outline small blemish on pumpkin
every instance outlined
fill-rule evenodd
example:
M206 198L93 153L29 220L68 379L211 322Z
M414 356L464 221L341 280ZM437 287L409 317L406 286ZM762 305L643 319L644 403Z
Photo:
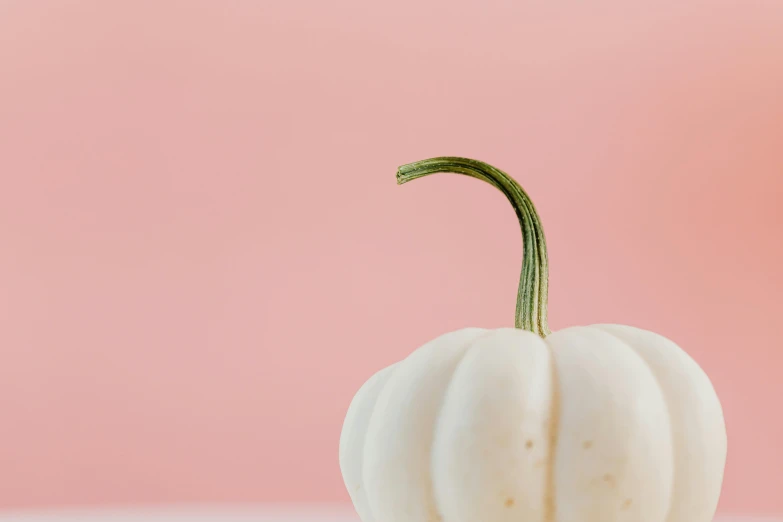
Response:
M626 498L622 505L622 509L625 510L629 509L632 504L632 499L630 498Z
M361 485L358 485L357 487L356 485L355 492L359 492L361 489Z
M607 483L612 487L614 487L616 482L614 476L608 473L603 476L603 481Z
M504 507L510 508L514 506L515 502L516 501L512 498L507 498L504 504L506 506Z
M534 445L534 444L533 440L527 440L525 444L525 446L527 449L531 449Z
M589 440L585 440L582 445L584 449L588 449L592 448L593 444L593 441Z
M546 464L546 460L542 459L536 461L534 465L537 468L542 468Z

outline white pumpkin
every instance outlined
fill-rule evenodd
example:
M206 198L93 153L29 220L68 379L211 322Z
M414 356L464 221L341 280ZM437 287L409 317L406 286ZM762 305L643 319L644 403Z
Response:
M525 240L525 254L517 310L516 328L489 330L470 328L448 333L424 345L400 362L378 372L359 390L348 410L340 442L340 464L346 486L362 522L709 522L713 517L721 489L726 452L726 434L721 406L707 375L680 347L658 334L628 326L602 325L568 328L551 334L546 325L547 260L543 234L532 204L518 185L504 173L484 163L460 158L437 158L402 167L397 175L400 183L435 172L457 172L488 181L505 193L517 211Z

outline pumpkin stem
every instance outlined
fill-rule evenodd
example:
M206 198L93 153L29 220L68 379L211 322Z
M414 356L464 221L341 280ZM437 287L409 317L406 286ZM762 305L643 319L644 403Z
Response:
M399 167L397 173L397 183L402 184L415 179L439 172L455 173L469 176L485 181L500 190L507 198L516 212L522 232L524 255L517 297L515 327L533 332L543 337L551 333L547 321L548 275L548 263L545 239L540 220L530 199L518 183L504 172L481 161L456 157L438 157L409 164Z

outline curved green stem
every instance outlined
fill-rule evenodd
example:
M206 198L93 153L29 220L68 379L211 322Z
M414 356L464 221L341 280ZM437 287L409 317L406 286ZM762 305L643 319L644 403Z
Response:
M447 172L465 175L485 181L500 190L507 198L516 212L522 231L524 254L517 298L515 327L533 332L545 338L550 332L547 322L548 277L548 263L545 239L540 220L530 199L518 183L504 172L481 161L456 157L439 157L413 163L399 167L397 174L397 183L402 184L415 179L439 172Z

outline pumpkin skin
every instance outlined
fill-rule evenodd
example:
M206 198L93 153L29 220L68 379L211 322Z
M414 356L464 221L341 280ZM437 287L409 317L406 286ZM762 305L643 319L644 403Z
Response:
M566 328L544 338L523 330L510 328L491 330L469 328L442 335L369 379L352 400L340 440L340 464L347 489L362 522L552 522L709 522L713 517L721 489L726 452L726 432L721 407L710 380L698 365L672 341L652 332L619 324Z
M399 185L440 171L462 174L487 182L502 192L513 206L521 227L524 253L517 297L515 327L491 330L469 328L442 335L370 378L355 396L347 412L340 442L340 464L345 484L362 522L711 522L722 486L727 447L725 426L720 402L707 375L679 346L661 335L625 325L598 325L568 328L552 333L547 324L548 254L539 216L525 191L507 173L480 161L455 157L440 157L405 165L396 172Z

